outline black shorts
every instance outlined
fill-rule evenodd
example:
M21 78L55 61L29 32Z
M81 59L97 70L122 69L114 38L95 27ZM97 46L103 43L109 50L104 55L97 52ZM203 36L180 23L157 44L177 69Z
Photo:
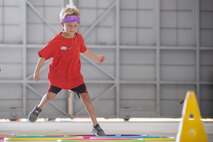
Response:
M80 97L79 94L88 93L87 89L85 84L83 84L79 86L71 89L70 90L74 92ZM50 86L48 90L48 92L51 92L56 94L60 92L62 89L58 87L54 86Z

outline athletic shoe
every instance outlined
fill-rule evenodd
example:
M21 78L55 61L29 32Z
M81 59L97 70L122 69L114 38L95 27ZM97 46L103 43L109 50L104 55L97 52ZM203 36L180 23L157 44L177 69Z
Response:
M28 118L30 122L35 122L37 119L39 115L39 114L42 110L36 106L33 110L29 113Z
M105 133L102 129L99 124L96 124L92 129L92 133L96 135L97 136L105 136Z

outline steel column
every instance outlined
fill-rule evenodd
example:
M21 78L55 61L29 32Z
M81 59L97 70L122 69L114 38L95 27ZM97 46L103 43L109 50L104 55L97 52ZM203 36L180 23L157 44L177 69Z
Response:
M23 82L23 86L22 90L23 88L22 100L23 116L26 116L26 78L27 66L26 68L27 62L27 55L26 57L27 51L27 46L26 48L27 40L27 30L26 32L27 27L26 12L27 14L26 9L26 0L23 0L20 2L21 16L22 14L21 19L22 19L21 22L22 22L20 26L21 26L22 30L23 37L21 38L23 38L22 45L22 63L23 69L22 67L23 71L22 76Z
M117 0L116 3L116 95L115 93L116 97L116 101L115 104L116 108L114 109L116 109L115 113L116 111L116 115L118 118L120 111L120 0Z
M195 18L196 20L195 25L196 41L196 71L195 69L196 73L196 91L197 99L200 105L200 100L201 102L200 97L200 6L199 8L200 4L200 0L196 0L195 5Z
M160 0L156 0L156 20L155 18L156 22L156 28L155 26L156 30L156 113L159 117L160 115Z

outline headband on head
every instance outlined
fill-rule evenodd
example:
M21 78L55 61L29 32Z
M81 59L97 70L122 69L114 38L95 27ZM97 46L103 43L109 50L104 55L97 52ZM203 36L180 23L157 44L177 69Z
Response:
M80 18L77 16L66 16L65 18L61 19L61 23L73 22L77 21L80 25Z

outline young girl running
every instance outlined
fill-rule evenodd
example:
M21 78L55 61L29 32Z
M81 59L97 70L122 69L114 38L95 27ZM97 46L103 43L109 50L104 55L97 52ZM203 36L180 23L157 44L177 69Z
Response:
M28 117L30 122L35 122L43 108L47 104L55 98L58 92L59 92L63 89L75 91L81 99L84 104L87 111L93 123L92 133L98 136L102 136L106 135L98 123L96 119L96 114L85 84L84 79L81 73L81 69L80 54L81 53L92 59L98 63L103 63L104 59L105 59L103 55L96 55L86 48L83 38L81 34L77 32L80 22L80 14L79 10L74 7L66 7L60 12L60 16L61 24L63 27L63 31L55 36L52 40L50 40L46 46L37 53L40 57L36 66L34 73L34 80L38 81L40 78L40 70L45 61L51 58L53 59L49 66L48 78L49 82L49 87L48 91L42 98L40 102L30 113Z

